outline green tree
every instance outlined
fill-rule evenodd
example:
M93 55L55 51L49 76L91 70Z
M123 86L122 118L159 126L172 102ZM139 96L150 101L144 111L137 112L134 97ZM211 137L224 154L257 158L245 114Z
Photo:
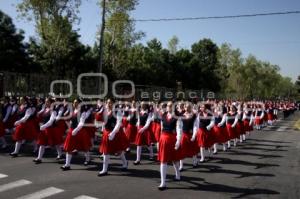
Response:
M127 62L129 50L135 43L138 40L144 36L144 32L135 32L135 24L132 19L131 21L130 12L134 10L138 3L138 0L115 0L113 1L107 1L106 6L106 22L104 38L104 66L110 68L114 73L116 78L124 78L129 68Z
M174 55L174 53L175 55L178 49L179 40L177 36L174 36L169 40L168 45L168 49L170 52L170 53Z
M0 10L0 39L1 37L0 44L0 58L1 66L0 70L12 71L23 72L29 71L29 59L26 52L26 44L23 43L24 35L23 37L24 33L21 29L21 31L17 31L15 26L13 23L11 18Z
M19 12L21 16L29 20L34 19L36 24L37 31L39 35L39 39L34 42L39 46L42 53L39 54L43 57L36 56L42 64L44 70L47 72L55 73L62 77L66 76L66 71L72 67L68 65L69 59L75 47L80 45L78 40L79 36L72 28L72 24L78 19L77 14L78 8L82 0L45 0L41 1L37 0L22 0L17 6Z

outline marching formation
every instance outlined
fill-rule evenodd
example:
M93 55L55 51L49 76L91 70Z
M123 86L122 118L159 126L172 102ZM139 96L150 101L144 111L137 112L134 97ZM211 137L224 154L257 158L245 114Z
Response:
M191 158L193 166L197 167L202 162L206 161L206 157L215 154L220 150L226 151L240 143L244 142L254 129L259 130L268 125L272 125L277 119L279 111L283 111L285 117L294 112L297 108L295 103L287 101L247 101L209 100L204 102L194 103L188 101L155 103L151 102L127 102L119 101L115 102L111 99L104 101L98 100L97 103L88 102L77 99L71 103L66 99L48 97L48 99L23 97L18 99L14 97L6 97L1 105L0 126L0 145L3 150L9 145L5 138L11 134L15 149L9 154L14 158L20 154L22 145L26 142L32 142L33 150L37 156L32 160L36 164L42 163L46 147L55 148L57 154L56 159L61 160L65 152L65 164L60 168L64 171L71 169L72 156L79 151L83 152L85 156L84 166L91 163L90 153L93 149L95 140L100 141L99 152L103 158L103 166L98 176L108 175L109 164L111 155L118 155L122 163L121 171L128 169L128 161L125 156L135 147L136 151L136 160L132 163L137 166L142 163L142 148L146 147L149 152L149 160L156 160L160 162L161 183L158 187L159 190L166 190L166 176L168 163L172 163L175 170L175 180L180 181L186 158ZM101 132L99 136L96 132Z

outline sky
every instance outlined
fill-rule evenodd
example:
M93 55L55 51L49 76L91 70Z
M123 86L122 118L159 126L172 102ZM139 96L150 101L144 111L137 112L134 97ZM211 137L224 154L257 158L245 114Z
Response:
M219 45L226 42L231 44L233 48L240 48L245 58L250 54L255 55L258 59L269 62L280 66L282 75L290 77L295 81L300 72L300 14L286 15L231 19L206 20L190 21L154 22L136 22L136 30L145 32L146 36L139 42L145 43L154 38L158 38L166 48L169 40L175 35L179 38L179 47L184 48L189 48L194 43L204 38L209 38ZM193 17L220 16L271 12L292 11L300 11L300 0L139 0L139 4L131 14L134 19ZM75 26L81 36L80 40L85 44L93 45L96 40L96 33L99 28L101 19L101 9L96 5L97 0L82 0L82 4L80 8L80 15L81 20L80 24ZM0 9L13 18L16 27L25 31L26 41L31 36L37 36L35 32L34 22L27 22L17 17L17 13L15 5L22 0L0 0Z

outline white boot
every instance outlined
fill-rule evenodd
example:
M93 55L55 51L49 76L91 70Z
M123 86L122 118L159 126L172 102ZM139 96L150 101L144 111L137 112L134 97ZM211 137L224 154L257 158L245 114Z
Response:
M213 154L217 154L218 150L217 149L217 144L214 144L213 148L214 148Z
M125 154L123 150L120 155L120 156L122 163L122 169L124 169L124 170L128 168L128 162L125 156Z
M98 176L106 175L108 170L108 167L110 159L110 155L103 155L103 168L101 172L99 172Z
M140 163L141 154L142 150L142 146L137 146L136 155L137 153L136 160L134 163L134 165L139 165Z
M204 162L205 158L204 148L202 147L200 147L200 149L201 159L198 161L203 162Z
M166 185L166 178L167 168L167 164L165 163L161 163L160 166L161 182L161 183L158 188L158 189L163 190L165 189Z
M179 170L182 171L183 169L183 160L180 160L180 164L179 162L180 166L179 164Z
M178 162L173 162L173 166L175 171L175 179L176 181L180 181L181 178L180 173L179 166L179 162L177 161Z

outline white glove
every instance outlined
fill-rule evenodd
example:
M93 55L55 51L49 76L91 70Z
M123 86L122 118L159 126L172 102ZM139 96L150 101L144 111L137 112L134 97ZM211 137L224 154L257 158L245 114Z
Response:
M235 125L232 125L231 128L235 128Z
M211 128L207 126L206 128L209 132L211 129Z
M143 133L145 131L144 128L142 128L137 132L139 133Z
M76 136L79 130L77 129L79 128L75 128L72 132L72 136Z
M220 123L216 126L221 127L222 125Z
M114 139L115 135L114 131L113 133L112 131L109 135L109 140L112 141Z
M46 129L44 125L40 127L40 131L42 131Z
M196 137L194 136L192 136L191 141L194 142Z
M14 126L16 126L20 125L21 122L20 121L16 121L14 124Z
M175 150L178 150L180 146L180 142L178 141L176 141L175 146Z

